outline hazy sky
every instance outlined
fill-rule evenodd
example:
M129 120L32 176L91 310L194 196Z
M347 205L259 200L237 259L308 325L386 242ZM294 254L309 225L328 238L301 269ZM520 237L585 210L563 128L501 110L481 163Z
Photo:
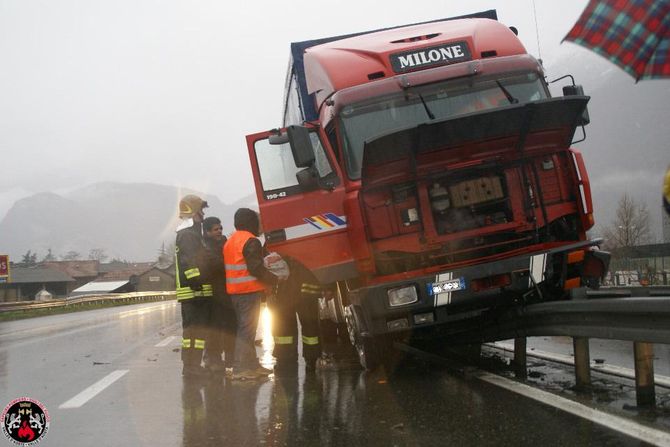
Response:
M279 127L283 86L291 42L459 15L496 8L501 22L516 26L529 53L539 56L532 0L478 1L329 1L264 1L246 2L151 0L0 0L0 166L0 219L4 213L3 203L30 193L78 187L98 181L149 182L178 185L216 194L226 203L252 192L244 134ZM547 65L563 51L574 51L575 44L559 44L586 5L587 0L548 1L536 0L541 55Z

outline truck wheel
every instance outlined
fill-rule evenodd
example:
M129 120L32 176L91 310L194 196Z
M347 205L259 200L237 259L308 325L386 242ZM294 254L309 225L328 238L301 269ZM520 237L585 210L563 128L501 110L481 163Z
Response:
M377 346L374 339L370 337L361 337L355 346L358 355L360 364L367 371L371 372L377 369L380 364L380 357L377 350Z
M349 305L344 308L344 316L351 343L355 349L361 365L366 371L374 371L380 365L380 358L374 338L362 335L362 325L359 319L361 314L356 312L353 305Z

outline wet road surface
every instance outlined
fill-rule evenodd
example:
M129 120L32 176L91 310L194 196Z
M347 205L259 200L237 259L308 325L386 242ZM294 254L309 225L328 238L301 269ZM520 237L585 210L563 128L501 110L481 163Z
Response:
M485 382L452 375L438 365L407 359L396 374L389 376L382 370L370 375L356 369L305 373L303 364L290 374L252 382L234 382L223 377L187 382L181 376L179 307L174 303L156 303L5 323L0 328L0 406L21 395L40 400L48 409L52 423L42 446L238 446L279 445L334 446L529 445L587 445L638 446L643 442Z

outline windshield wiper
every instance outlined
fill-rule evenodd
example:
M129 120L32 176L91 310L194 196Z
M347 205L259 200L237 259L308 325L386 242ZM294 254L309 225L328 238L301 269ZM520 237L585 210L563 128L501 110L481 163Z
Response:
M501 84L499 80L495 80L496 83L502 92L503 92L510 104L516 104L519 102L517 98L513 97L509 91Z
M406 76L402 76L400 79L400 87L404 90L405 94L405 101L409 100L409 90L411 86ZM416 94L418 95L427 114L430 120L434 120L435 116L432 112L428 106L421 93L417 92Z
M429 108L423 97L421 93L418 93L418 95L420 99L429 118L429 119L434 120L435 118L435 116Z

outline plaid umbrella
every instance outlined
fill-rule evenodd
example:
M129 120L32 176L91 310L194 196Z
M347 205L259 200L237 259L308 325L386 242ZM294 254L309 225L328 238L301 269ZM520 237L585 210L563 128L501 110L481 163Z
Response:
M591 0L574 26L564 39L574 42L592 50L618 65L637 80L644 79L670 77L670 0Z

